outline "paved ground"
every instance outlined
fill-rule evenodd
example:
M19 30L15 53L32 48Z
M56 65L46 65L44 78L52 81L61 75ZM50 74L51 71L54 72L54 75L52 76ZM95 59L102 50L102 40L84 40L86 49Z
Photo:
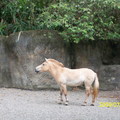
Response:
M59 95L59 91L32 91L16 89L9 89L1 88L0 91L0 120L120 120L120 107L108 107L110 108L104 107L99 107L99 102L118 102L118 95L120 95L120 91L114 92L113 90L112 92L108 91L104 92L100 92L99 96L95 105L96 106L90 106L89 107L91 98L87 106L81 106L81 102L82 103L85 96L84 91L81 90L77 91L71 91L68 96L70 103L69 101L69 106L61 105L57 104L57 99Z

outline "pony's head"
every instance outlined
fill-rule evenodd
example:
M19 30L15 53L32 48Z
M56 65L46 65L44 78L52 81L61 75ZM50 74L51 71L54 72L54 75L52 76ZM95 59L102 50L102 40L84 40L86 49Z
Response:
M38 72L36 73L41 72L45 72L49 71L50 67L53 67L55 65L60 67L64 67L65 66L61 63L53 59L46 59L45 57L45 62L44 62L40 65L35 68L35 72Z
M45 58L45 62L44 62L40 65L35 68L35 71L36 73L41 72L45 72L49 70L49 66L48 59Z

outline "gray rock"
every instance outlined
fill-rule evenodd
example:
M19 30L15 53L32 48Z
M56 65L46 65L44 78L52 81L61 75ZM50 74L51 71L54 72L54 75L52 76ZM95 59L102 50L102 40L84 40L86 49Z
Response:
M80 43L75 45L75 52L76 56L75 65L76 68L89 68L97 72L99 69L102 63L101 58L101 52L99 48L99 43L97 41L89 42L90 41L86 42L82 41Z
M75 68L79 68L86 67L91 69L98 73L98 75L100 83L100 89L105 90L120 90L120 41L116 41L112 40L104 41L94 40L96 41L82 41L78 44L75 44L74 46L75 60L74 58L75 64Z
M108 65L106 66L101 66L100 70L99 71L100 86L101 89L104 90L120 90L120 65Z
M4 57L4 60L6 56L4 55L7 55L7 64L3 63L1 63L7 65L7 68L10 74L10 76L7 75L7 72L5 73L8 78L9 76L9 80L11 84L10 87L20 88L29 89L43 89L48 88L46 89L53 88L58 88L58 87L52 76L47 73L43 73L37 74L35 72L35 67L39 65L43 62L44 62L45 58L53 58L60 61L66 65L67 66L69 66L69 57L66 50L68 50L63 46L65 45L63 40L61 38L56 31L28 31L30 32L26 32L16 33L11 35L5 40L4 44L6 53L3 53L1 57L1 58ZM1 49L3 49L2 46Z
M7 87L11 87L11 78L9 66L9 59L6 52L5 48L4 43L6 39L6 37L0 36L0 87L4 87L2 86Z

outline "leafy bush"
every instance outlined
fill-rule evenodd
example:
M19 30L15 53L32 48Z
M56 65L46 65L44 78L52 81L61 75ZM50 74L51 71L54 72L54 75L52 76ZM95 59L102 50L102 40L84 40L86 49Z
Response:
M90 40L99 39L103 40L116 39L120 39L120 4L119 0L73 0L22 0L0 0L2 1L0 5L1 10L0 11L0 34L5 35L12 34L10 33L27 30L42 29L58 30L59 32L63 37L66 41L78 43L81 40Z
M95 33L95 37L105 40L112 39L120 39L120 2L118 5L117 1L113 0L98 0L98 2L94 2L93 5L92 9L94 17L93 22L94 20L94 27Z
M36 22L39 26L40 29L53 29L58 30L65 40L74 42L78 43L81 40L85 40L104 39L102 40L111 39L120 39L120 5L119 7L116 3L116 1L110 0L86 0L82 1L80 0L76 0L73 2L62 2L55 4L48 6L50 7L45 8L42 14L40 14Z
M47 5L48 5L51 0L47 1L49 0L3 0L2 1L0 5L1 10L0 11L0 19L1 23L0 24L0 34L7 35L11 33L16 32L23 30L30 30L37 29L37 25L35 25L35 22L38 15L39 14L42 12L42 8L43 10L45 3L47 7Z

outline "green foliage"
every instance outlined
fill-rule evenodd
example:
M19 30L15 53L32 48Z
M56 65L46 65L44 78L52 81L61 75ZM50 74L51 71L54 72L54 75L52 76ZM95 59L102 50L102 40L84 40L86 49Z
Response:
M93 14L94 16L94 21L93 19L94 23L95 35L96 37L104 40L113 39L120 39L120 2L118 2L114 0L98 0L98 2L93 4L93 6L94 6L96 7L92 7Z
M14 32L26 30L43 29L57 30L63 37L66 41L78 43L81 40L90 40L99 39L103 40L116 39L120 39L120 1L118 0L65 0L2 0L1 4L0 5L1 10L0 11L0 34L5 35L7 35Z
M68 41L72 41L77 43L81 40L85 39L89 39L93 40L94 39L93 36L94 32L92 19L93 19L92 13L91 9L83 7L81 7L75 3L73 4L62 2L59 3L51 5L47 8L45 9L43 13L38 16L37 22L41 30L42 29L52 29L60 31L60 33L63 37L64 39Z
M2 0L1 4L0 5L1 10L0 11L0 19L1 23L0 24L0 33L6 35L11 34L9 33L17 32L23 30L30 30L37 29L37 25L35 25L35 22L38 15L39 14L42 12L42 8L43 10L45 3L46 5L47 6L51 0Z
M116 1L110 0L83 0L85 1L78 0L74 0L74 2L62 2L55 4L50 5L49 7L45 8L42 14L40 14L36 22L37 22L41 30L42 29L51 29L58 30L65 40L70 41L77 43L81 40L88 40L101 39L105 40L110 39L120 39L120 6L117 5Z

